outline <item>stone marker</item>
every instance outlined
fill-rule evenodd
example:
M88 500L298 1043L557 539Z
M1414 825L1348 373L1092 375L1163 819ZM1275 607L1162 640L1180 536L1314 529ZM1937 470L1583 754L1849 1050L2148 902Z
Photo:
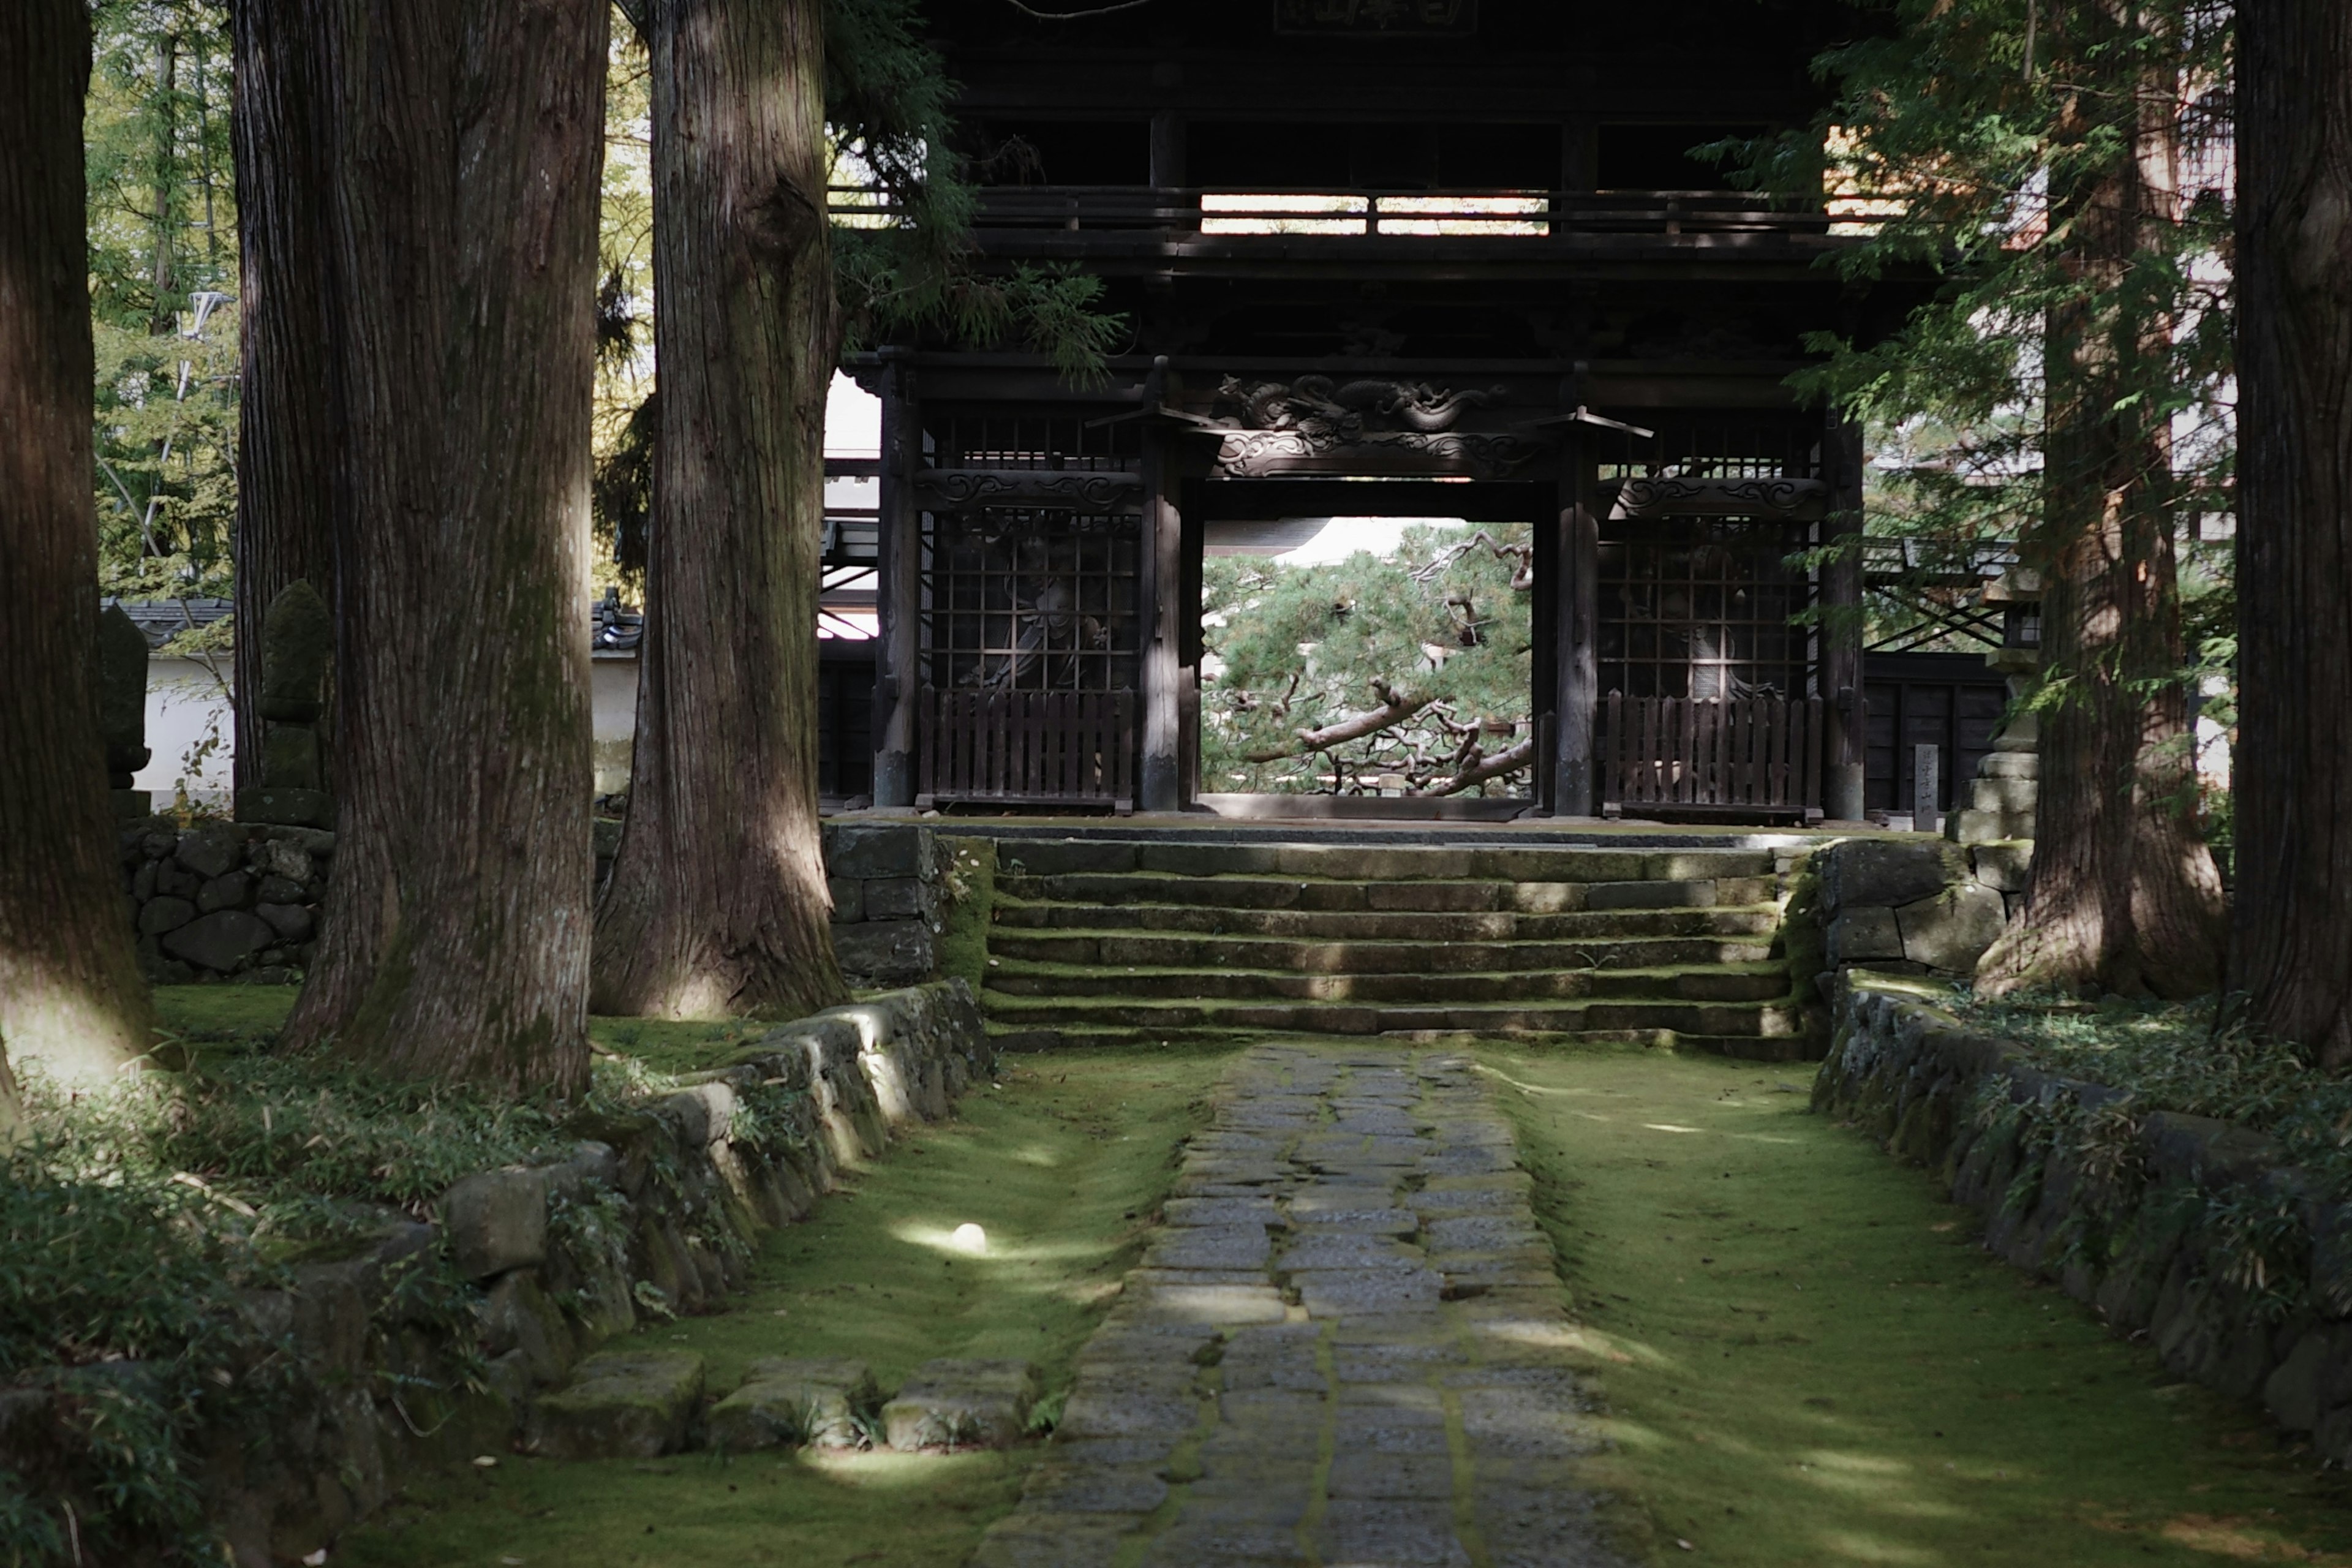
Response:
M670 1351L617 1351L599 1353L582 1363L570 1387L539 1401L535 1417L538 1453L557 1458L653 1458L686 1447L706 1382L706 1365L700 1354Z
M803 1444L823 1448L861 1447L881 1400L878 1387L866 1363L851 1360L764 1358L753 1363L740 1388L711 1409L707 1425L706 1445L715 1450L732 1452Z
M882 1407L881 1416L888 1446L895 1450L910 1451L939 1447L998 1447L1016 1441L1024 1434L1031 1407L1040 1393L1035 1367L1024 1361L946 1358L928 1362L915 1371L895 1398Z

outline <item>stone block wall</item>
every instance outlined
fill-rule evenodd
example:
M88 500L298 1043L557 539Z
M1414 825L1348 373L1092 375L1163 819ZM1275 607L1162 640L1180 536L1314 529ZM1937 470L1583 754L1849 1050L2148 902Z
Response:
M832 925L837 958L851 984L863 988L918 984L939 976L946 900L941 854L932 827L912 822L887 821L835 821L823 826L823 847L833 905ZM611 870L624 824L617 818L595 819L596 884L600 889Z
M2147 1339L2174 1373L2242 1398L2261 1400L2284 1428L2308 1435L2324 1459L2352 1465L2352 1205L2332 1201L2265 1136L2212 1119L2158 1110L2133 1119L2126 1149L2090 1169L2071 1142L2046 1134L2099 1110L2129 1112L2116 1089L2040 1071L2019 1046L1971 1031L1915 985L1850 972L1839 983L1833 1041L1812 1091L1814 1107L1861 1127L1901 1160L1927 1168L1956 1201L1986 1215L1985 1247L2012 1265L2055 1281L2078 1300L2095 1306L2115 1333Z
M1826 967L1831 973L1858 966L1886 973L1958 979L1972 976L1979 959L1999 936L2021 900L2032 854L2031 840L1967 844L1915 837L1845 839L1815 853L1811 863L1819 879L1818 916L1822 925Z
M945 901L941 854L933 829L914 822L834 822L824 826L824 852L834 906L833 931L836 953L845 973L857 984L906 984L928 979L939 972Z
M215 824L185 830L161 817L126 825L119 839L127 915L137 932L137 952L142 971L152 984L173 984L228 980L269 984L289 983L310 957L336 837L331 832L299 826Z
M774 1029L688 1087L623 1113L574 1123L575 1145L552 1163L478 1173L453 1184L429 1218L380 1217L340 1256L298 1264L290 1289L249 1293L244 1310L291 1359L299 1396L263 1426L205 1433L206 1490L239 1568L317 1560L341 1531L384 1504L406 1472L531 1446L539 1428L534 1409L598 1343L654 1316L716 1310L746 1281L755 1238L805 1215L847 1166L882 1154L894 1128L948 1116L958 1095L992 1074L992 1052L969 987L953 980L838 1008ZM0 1464L39 1477L55 1424L70 1420L91 1376L136 1376L134 1363L24 1375L0 1389ZM455 1274L461 1302L455 1321L420 1284ZM478 1392L464 1392L468 1367L482 1377Z

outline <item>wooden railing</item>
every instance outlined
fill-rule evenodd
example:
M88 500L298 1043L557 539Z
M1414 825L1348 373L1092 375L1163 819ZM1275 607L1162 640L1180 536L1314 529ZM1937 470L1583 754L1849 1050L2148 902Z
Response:
M955 803L1108 807L1123 815L1134 808L1135 694L1131 692L962 691L925 688L919 701L919 805Z
M1628 698L1613 692L1603 700L1600 740L1603 816L1643 815L1656 809L1696 816L1817 816L1822 808L1822 705L1819 698L1787 700L1775 697L1717 699Z
M1305 235L1539 238L1578 235L1827 234L1832 220L1818 203L1801 205L1749 193L1714 191L1602 191L1599 192L1304 190L1131 186L1039 185L984 187L977 193L974 230L1154 230L1190 235L1301 234ZM869 226L892 222L894 212L882 194L840 185L832 191L831 210L840 221Z

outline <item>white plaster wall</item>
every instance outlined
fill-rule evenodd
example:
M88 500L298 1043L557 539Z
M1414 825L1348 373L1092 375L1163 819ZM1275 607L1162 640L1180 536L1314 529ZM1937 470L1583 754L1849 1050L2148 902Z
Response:
M591 660L593 743L594 792L599 795L617 793L628 788L638 682L638 661L634 655L599 655Z
M146 742L152 754L148 766L134 775L134 788L153 792L158 809L171 806L183 784L193 803L225 811L230 801L233 744L229 654L225 650L211 657L214 662L179 657L151 658L147 690Z

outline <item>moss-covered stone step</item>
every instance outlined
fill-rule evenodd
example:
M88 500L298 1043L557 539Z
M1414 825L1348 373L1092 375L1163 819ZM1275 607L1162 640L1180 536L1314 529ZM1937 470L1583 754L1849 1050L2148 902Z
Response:
M600 1352L581 1363L569 1387L539 1400L534 1414L535 1452L555 1458L653 1458L687 1447L705 1387L706 1365L700 1354L675 1351L622 1350Z
M888 1446L897 1451L1004 1446L1019 1440L1026 1430L1030 1411L1041 1391L1037 1370L1026 1361L942 1357L921 1364L908 1379L896 1396L881 1408L881 1420Z
M1093 968L1026 963L1006 959L990 971L989 990L1002 994L1037 997L1103 996L1375 1003L1444 1003L1452 1000L1513 1001L1599 998L1647 998L1703 1001L1766 1001L1786 994L1790 985L1784 966L1769 963L1717 963L1685 968L1613 968L1549 969L1484 973L1334 974L1229 969Z
M1147 932L1034 931L1013 928L992 931L989 954L997 959L1103 968L1218 968L1331 974L1350 973L1473 974L1499 972L1753 963L1770 958L1769 940L1698 937L1597 939L1580 942L1453 942L1420 941L1343 942Z
M999 870L997 893L1011 900L1100 905L1169 905L1244 910L1294 910L1317 912L1417 912L1559 914L1581 911L1754 906L1769 903L1780 895L1774 878L1753 875L1575 879L1497 877L1385 880L1363 877L1328 878L1250 875L1188 878L1171 874L1083 872L1048 875Z
M1802 1062L1811 1054L1804 1037L1712 1036L1665 1029L1610 1029L1579 1030L1496 1028L1478 1031L1444 1029L1388 1031L1378 1038L1401 1044L1466 1044L1481 1038L1506 1040L1517 1045L1564 1049L1656 1049L1715 1055L1758 1061ZM1161 1046L1208 1048L1237 1046L1255 1041L1312 1038L1311 1032L1205 1027L1156 1029L1129 1026L1012 1028L992 1034L999 1051L1021 1054Z
M1483 1004L1472 1001L1391 1005L1266 1001L1232 1002L1103 996L1035 998L989 992L982 999L992 1023L1005 1030L1124 1026L1147 1032L1204 1026L1228 1030L1370 1035L1399 1031L1546 1032L1664 1029L1701 1036L1781 1037L1801 1034L1803 1018L1790 1003L1706 1003L1655 999L1631 999Z
M1193 878L1237 875L1308 877L1389 882L1423 879L1494 879L1517 881L1635 881L1770 876L1774 869L1773 851L1736 848L1625 849L1574 846L1494 845L1382 845L1286 843L1187 843L1088 838L1006 841L999 848L1000 868L1013 875L1054 876L1085 873L1154 873Z
M740 1388L713 1407L707 1420L706 1445L714 1450L731 1453L779 1447L855 1447L863 1446L869 1429L877 1425L881 1395L869 1367L858 1361L802 1358L762 1358L751 1363Z
M1782 915L1777 905L1580 910L1559 913L1523 913L1508 910L1475 911L1328 910L1276 908L1237 908L1214 904L1092 903L1032 901L1004 897L1001 892L993 909L994 924L1004 931L1077 930L1245 935L1343 941L1414 940L1441 941L1583 940L1622 937L1769 936L1779 929Z

